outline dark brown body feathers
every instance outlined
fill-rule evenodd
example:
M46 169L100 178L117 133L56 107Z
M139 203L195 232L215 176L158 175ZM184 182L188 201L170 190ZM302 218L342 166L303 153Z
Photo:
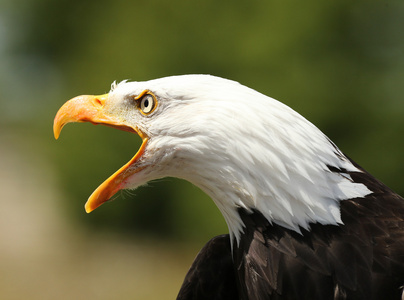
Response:
M341 217L344 224L339 226L331 225L311 224L310 231L302 229L302 234L271 223L258 211L238 209L245 226L239 245L235 242L232 254L229 237L225 235L214 238L200 252L186 277L177 299L242 299L246 300L287 299L401 299L404 282L404 199L395 193L364 170L363 172L350 173L351 178L356 182L365 184L373 193L363 198L340 201ZM330 170L334 172L342 172L342 170Z

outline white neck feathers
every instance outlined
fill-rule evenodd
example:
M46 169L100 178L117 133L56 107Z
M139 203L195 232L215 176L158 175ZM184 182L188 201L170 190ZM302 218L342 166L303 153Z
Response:
M165 78L148 82L146 87L159 97L160 106L147 128L150 139L149 147L159 154L160 171L156 176L173 176L183 178L195 184L209 194L224 216L232 236L239 240L244 225L237 211L240 207L248 210L255 209L262 213L269 221L299 232L301 228L309 229L309 223L334 224L341 224L340 201L364 196L371 193L365 185L353 182L348 172L360 172L319 129L286 105L235 82L211 76L196 75ZM142 91L144 86L136 83L125 83L125 87ZM347 171L347 173L336 173L331 171L329 167Z
M341 224L339 201L364 196L371 193L365 185L353 182L349 174L331 172L329 166L349 172L360 172L318 128L287 106L244 86L226 80L223 84L227 87L222 90L217 87L213 89L201 88L195 97L190 97L192 105L182 110L184 116L192 125L192 131L188 137L184 128L181 144L182 149L189 147L186 160L191 162L189 170L176 175L192 182L211 196L226 220L231 234L238 240L243 229L243 224L237 212L237 208L255 209L261 212L269 221L299 232L301 227L309 230L309 223L334 224ZM191 120L184 115L194 115Z

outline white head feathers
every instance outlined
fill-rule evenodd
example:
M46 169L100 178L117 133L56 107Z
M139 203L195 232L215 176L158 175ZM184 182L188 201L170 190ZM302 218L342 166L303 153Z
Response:
M275 100L233 81L206 75L185 75L169 77L145 82L124 82L114 86L110 96L119 98L139 94L145 90L151 91L158 100L158 107L151 115L141 119L133 115L133 121L149 138L143 159L154 166L148 169L143 181L169 176L186 179L202 189L212 198L222 213L227 223L231 234L238 240L243 229L243 225L237 211L239 207L258 210L270 221L299 232L299 227L308 228L309 223L341 224L339 205L341 200L365 196L371 192L364 185L353 182L348 174L340 174L331 172L329 167L355 172L360 172L328 139L324 134L311 123L287 106Z

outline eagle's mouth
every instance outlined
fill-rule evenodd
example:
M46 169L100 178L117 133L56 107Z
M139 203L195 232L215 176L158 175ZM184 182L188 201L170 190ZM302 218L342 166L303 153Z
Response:
M132 168L141 157L143 154L146 147L147 142L148 138L144 138L141 146L137 152L130 161L123 166L112 175L99 186L91 195L87 201L85 205L85 209L87 213L88 213L94 210L102 204L109 200L115 194L126 187L127 179L137 171L140 170L136 168ZM119 127L115 127L119 129Z
M85 205L85 209L87 213L92 211L110 199L116 193L120 190L125 188L129 177L143 168L136 168L136 163L140 160L146 148L148 137L141 131L137 128L127 124L118 116L111 116L105 113L104 106L108 95L94 96L85 95L76 97L65 103L59 110L54 120L53 131L57 140L62 129L67 123L76 122L90 122L94 124L101 124L121 130L138 134L142 139L142 144L140 148L130 161L123 166L100 185L91 195Z

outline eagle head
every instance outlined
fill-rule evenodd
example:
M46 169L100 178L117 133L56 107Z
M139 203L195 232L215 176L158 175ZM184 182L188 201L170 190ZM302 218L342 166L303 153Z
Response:
M239 207L249 211L258 210L271 222L298 231L300 227L308 229L310 223L335 224L342 223L338 204L342 200L365 196L371 192L362 184L355 183L350 176L350 172L360 172L330 140L315 126L293 110L280 102L234 81L207 75L182 75L141 82L129 82L113 83L109 93L101 96L79 96L68 101L59 110L54 121L54 134L57 139L63 126L70 122L88 122L105 125L137 134L142 138L142 145L133 158L98 187L89 198L85 206L86 211L90 212L108 200L118 191L124 189L134 189L152 180L168 176L185 179L199 187L211 197L225 218L231 235L238 240L244 226L238 212Z

